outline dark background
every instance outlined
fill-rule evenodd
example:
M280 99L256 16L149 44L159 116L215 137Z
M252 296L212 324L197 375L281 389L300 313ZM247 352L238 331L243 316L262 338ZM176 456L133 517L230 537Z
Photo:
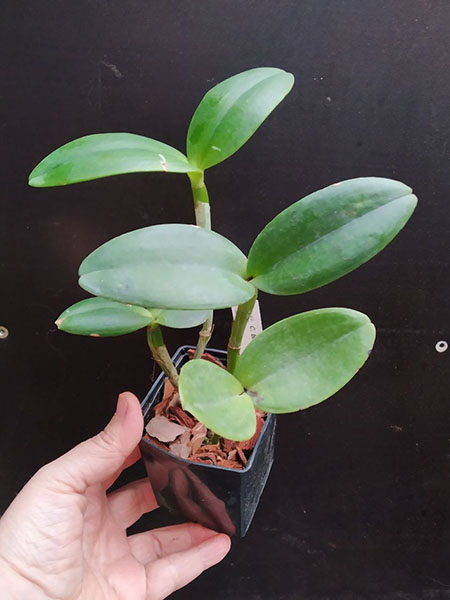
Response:
M0 324L9 328L9 338L1 341L0 508L4 509L37 468L99 430L112 414L117 393L129 388L142 397L151 380L153 369L142 331L122 338L100 340L66 335L55 330L53 322L63 309L86 295L77 285L77 266L90 251L113 236L149 224L193 220L188 180L184 175L129 175L64 188L28 189L27 174L49 151L74 138L93 132L128 131L155 137L183 150L189 118L206 90L228 76L255 66L278 66L295 73L296 87L242 150L207 173L215 229L230 238L246 252L257 233L278 211L310 192L345 178L372 175L396 178L413 186L420 203L409 225L389 247L367 265L327 287L298 297L261 296L264 325L304 309L344 305L368 313L379 330L375 350L359 376L328 402L301 413L279 418L276 462L249 534L236 542L226 560L174 597L263 600L437 599L450 597L450 432L448 363L450 352L436 353L436 341L449 340L448 253L450 166L450 3L446 0L220 0L82 0L75 2L8 0L2 4L1 232L1 271ZM196 330L167 332L169 349L195 341ZM225 347L228 311L218 313L213 345ZM154 526L165 519L157 513L143 519L138 527ZM143 475L140 464L123 479Z

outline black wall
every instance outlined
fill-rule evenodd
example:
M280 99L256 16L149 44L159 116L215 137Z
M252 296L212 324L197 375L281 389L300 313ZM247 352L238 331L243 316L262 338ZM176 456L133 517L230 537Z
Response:
M448 371L450 352L437 353L435 343L449 338L449 257L448 252L450 169L450 3L446 0L184 0L80 0L76 2L6 0L2 7L1 227L0 324L9 328L9 338L1 340L0 505L3 510L37 468L101 428L112 413L117 393L129 388L141 396L149 385L153 369L142 332L121 338L100 340L66 335L55 330L53 321L66 306L86 296L77 286L77 266L92 249L113 236L149 224L193 220L188 181L184 175L132 175L62 188L37 190L26 187L27 174L43 156L66 141L91 132L128 131L160 139L183 150L188 121L206 89L225 78L253 66L279 66L296 74L296 88L238 154L207 172L215 228L247 251L256 234L277 212L308 193L342 179L368 175L391 177L412 185L420 200L408 228L375 260L333 284L300 297L261 296L264 325L304 309L343 305L368 313L379 329L375 350L360 375L332 399L308 411L279 418L277 460L248 538L236 542L227 560L175 597L258 600L319 599L450 599L450 429ZM228 312L218 313L213 345L225 346ZM169 349L195 341L195 329L186 334L168 332ZM138 527L153 526L164 519L156 514L144 519ZM142 475L141 465L123 478Z

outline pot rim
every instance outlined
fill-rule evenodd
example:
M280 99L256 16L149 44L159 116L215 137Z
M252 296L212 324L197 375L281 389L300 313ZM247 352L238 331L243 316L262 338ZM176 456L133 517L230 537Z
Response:
M194 465L200 467L232 472L237 474L244 473L250 470L253 464L255 455L260 446L263 435L268 427L271 420L275 419L275 415L271 413L266 413L267 415L264 425L249 458L246 466L241 469L235 469L206 463L204 464L177 456L157 445L143 435L141 439L141 443L146 443L166 454L172 458L189 465ZM165 379L165 375L162 371L155 380L147 393L141 403L141 408L145 418L147 411L144 412L144 407L149 404L149 397L152 389L158 385L162 385ZM188 349L195 349L195 346L189 345L184 345L177 348L177 349L171 358L177 367L181 360L187 353ZM210 347L206 347L204 352L226 356L226 351Z

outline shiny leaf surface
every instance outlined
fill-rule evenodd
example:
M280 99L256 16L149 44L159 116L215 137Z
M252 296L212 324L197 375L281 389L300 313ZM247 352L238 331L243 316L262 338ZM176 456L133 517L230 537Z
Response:
M255 68L226 79L207 92L195 112L191 121L187 137L187 154L190 162L200 168L205 169L223 161L237 151L253 134L292 88L294 81L293 75L277 68Z
M252 340L239 358L234 374L252 397L256 407L269 412L278 413L285 413L307 408L328 398L345 385L365 362L372 348L375 338L375 329L367 316L359 312L343 308L330 308L310 311L284 319L265 330Z
M93 294L114 300L154 308L163 308L180 310L208 310L228 307L245 302L254 295L254 287L243 279L246 266L246 258L234 244L219 234L195 226L180 224L151 226L122 235L106 243L89 255L82 263L79 270L81 287Z
M154 321L165 327L181 329L193 327L203 324L211 314L211 311L178 310L168 310L153 308L150 310L154 318Z
M152 314L144 308L116 302L100 298L90 298L76 303L64 311L57 320L56 324L60 330L74 334L101 337L117 336L133 332L146 326L154 320Z
M275 217L259 234L250 250L247 274L254 278L252 282L258 289L275 294L298 294L320 287L348 273L370 259L386 246L405 225L415 208L417 201L410 188L399 182L383 178L369 177L345 181L316 192L295 203Z
M251 399L245 392L242 386L235 377L220 367L202 359L188 361L182 368L179 381L179 391L183 408L192 414L207 427L222 437L238 441L243 441L249 439L254 435L256 428L256 418L254 406Z
M183 154L170 146L156 140L130 133L106 133L90 135L71 141L51 153L36 166L29 177L29 184L34 187L50 187L71 184L119 174L156 171L186 173L194 169Z

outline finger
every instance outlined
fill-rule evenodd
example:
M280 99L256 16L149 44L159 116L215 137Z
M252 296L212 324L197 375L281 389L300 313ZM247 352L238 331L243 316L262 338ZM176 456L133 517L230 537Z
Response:
M136 447L131 454L127 458L118 470L107 480L103 484L106 491L113 484L122 472L122 471L136 463L141 457L141 453L139 447Z
M109 494L108 495L108 503L110 511L113 517L118 524L125 529L129 527L139 519L144 514L159 507L148 479L143 479L131 483Z
M64 487L77 492L82 493L90 486L108 481L119 470L136 447L141 439L143 428L143 416L138 399L132 393L126 392L119 396L116 412L110 422L103 431L87 441L83 442L61 457L43 468L40 475L51 485L53 480L58 489Z
M127 458L121 468L121 470L123 470L131 466L137 462L141 457L141 452L138 446L137 446Z
M230 550L230 538L224 534L218 534L187 550L175 553L150 563L146 566L147 588L146 600L163 600L172 593L184 586L200 575L203 571L221 561Z
M212 537L218 533L195 523L183 523L183 524L166 527L137 534L128 537L131 552L140 563L145 564L150 562L177 552L181 552L199 544Z

